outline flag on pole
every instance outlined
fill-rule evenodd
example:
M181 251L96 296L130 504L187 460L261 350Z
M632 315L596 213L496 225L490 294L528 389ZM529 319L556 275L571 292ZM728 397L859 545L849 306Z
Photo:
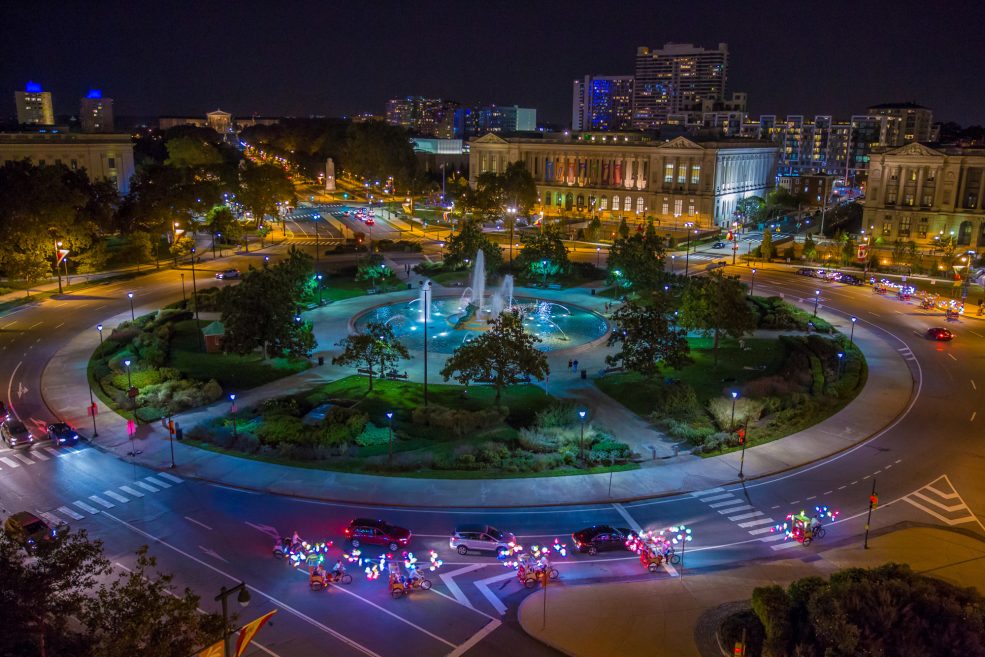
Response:
M64 258L71 252L67 249L57 249L57 263L55 264L60 264Z
M275 608L274 610L255 620L246 625L240 630L234 653L235 657L241 657L256 634L262 627L277 611Z
M224 652L223 647L223 641L218 641L218 642L201 651L196 655L199 657L223 657Z

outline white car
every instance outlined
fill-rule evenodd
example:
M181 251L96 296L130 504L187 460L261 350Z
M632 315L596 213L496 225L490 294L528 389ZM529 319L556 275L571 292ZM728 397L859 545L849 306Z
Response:
M471 551L496 553L498 555L508 553L517 540L514 534L500 531L494 527L487 525L473 524L475 525L461 525L456 529L449 542L449 546L460 554L465 555Z

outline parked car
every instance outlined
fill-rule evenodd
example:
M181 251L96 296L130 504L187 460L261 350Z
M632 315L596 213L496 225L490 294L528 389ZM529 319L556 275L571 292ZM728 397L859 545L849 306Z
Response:
M36 545L42 541L50 540L59 533L68 530L67 524L62 524L55 528L50 527L45 521L29 512L21 511L14 514L7 518L3 526L4 532L16 543L20 545L29 553L33 553Z
M0 425L0 436L9 447L15 447L23 445L29 445L35 441L34 437L24 424L18 419L8 416Z
M219 280L223 280L238 279L240 275L237 269L228 269L223 271L216 274L215 278Z
M627 540L633 533L629 528L616 528L606 525L595 525L573 533L572 537L575 548L578 552L594 555L601 551L620 549L629 549L626 545Z
M717 249L722 249L726 247L726 246L725 242L719 241L713 244L712 248Z
M516 538L514 534L501 531L489 525L470 524L457 527L449 541L449 546L460 554L465 556L469 551L503 553L510 551L511 544L515 544Z
M387 547L391 551L396 551L408 545L411 539L411 533L409 529L391 525L382 520L358 518L351 521L349 525L345 530L345 536L351 546L355 548L361 545L378 545Z
M47 425L47 436L52 442L58 445L75 445L79 439L79 434L66 423L55 423Z
M937 341L949 341L954 338L954 334L949 329L941 327L932 327L926 331L925 338Z
M856 276L849 274L842 274L840 281L841 283L854 286L861 286L864 282Z

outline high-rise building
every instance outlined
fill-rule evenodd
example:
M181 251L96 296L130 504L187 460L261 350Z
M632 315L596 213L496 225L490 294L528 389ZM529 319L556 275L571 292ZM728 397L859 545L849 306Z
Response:
M886 134L886 145L890 147L898 146L912 142L930 142L933 123L933 114L931 109L909 102L903 103L887 103L872 106L868 108L868 115L887 117Z
M93 89L80 101L80 121L83 132L113 132L114 128L113 105L113 98L103 97L101 90Z
M666 123L669 115L688 111L705 101L716 101L724 98L727 83L728 53L727 43L719 43L717 49L707 49L689 44L667 43L662 49L637 48L634 93L634 125L641 129L652 129Z
M443 136L450 137L453 130L454 118L454 110L457 104L437 98L428 98L417 96L404 97L387 101L386 118L387 123L403 127L423 136L436 136L439 132Z
M536 109L513 106L507 106L487 105L479 109L479 128L481 132L503 133L526 132L536 131Z
M573 84L572 113L572 130L609 131L623 131L632 128L633 76L608 76L586 75L583 80L575 80Z
M54 117L51 93L42 90L41 85L30 80L23 91L15 91L15 98L17 110L18 123L26 125L54 125Z

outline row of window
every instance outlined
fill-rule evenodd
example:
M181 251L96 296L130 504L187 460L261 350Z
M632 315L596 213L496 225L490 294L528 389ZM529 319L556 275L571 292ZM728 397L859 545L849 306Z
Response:
M78 160L73 158L74 159L70 159L69 168L73 170L78 170ZM107 162L108 168L113 169L115 168L115 157L108 157ZM42 167L47 165L47 159L39 159L37 164ZM54 166L62 165L63 163L59 157L54 160Z
M589 195L587 199L589 206L594 208L597 204L599 212L610 210L614 212L623 211L629 212L633 211L633 198L627 195L624 199L617 195L611 196L611 209L609 197L604 195L596 199L595 195ZM544 193L544 206L548 208L552 205L570 210L574 207L582 210L585 206L586 197L580 194L576 196L570 193L559 192L553 193L548 191ZM642 214L648 210L643 197L637 197L635 201L635 213ZM683 199L674 199L674 216L680 216L684 213ZM690 218L696 215L696 209L693 200L689 200L687 214ZM670 203L665 201L662 205L662 215L666 216L670 214Z
M665 183L674 183L675 166L672 162L665 165L664 180ZM687 164L680 164L677 168L677 184L685 184L687 177ZM697 164L691 166L691 184L699 184L701 166Z

